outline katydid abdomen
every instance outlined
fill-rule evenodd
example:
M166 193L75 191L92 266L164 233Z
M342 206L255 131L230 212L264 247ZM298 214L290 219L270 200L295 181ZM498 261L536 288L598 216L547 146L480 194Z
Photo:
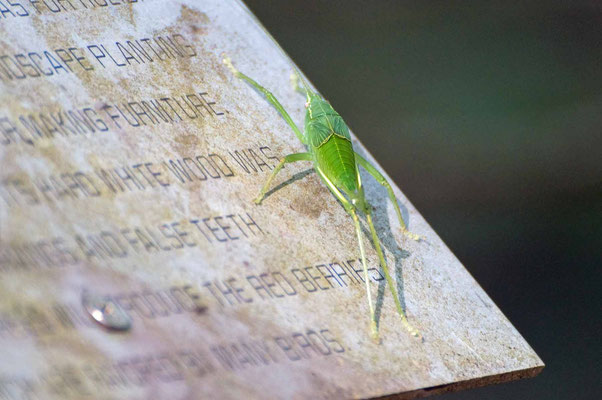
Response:
M318 147L313 149L317 166L323 171L326 176L330 178L335 185L347 193L355 192L359 186L357 178L354 152L350 141L333 133L327 140Z
M356 192L359 187L355 158L348 127L341 117L326 100L314 95L309 95L305 120L305 135L310 152L314 154L316 165L334 184L348 194Z

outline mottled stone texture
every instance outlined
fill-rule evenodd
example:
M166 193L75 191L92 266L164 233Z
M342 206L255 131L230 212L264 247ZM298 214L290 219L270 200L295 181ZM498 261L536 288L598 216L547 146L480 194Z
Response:
M288 79L294 65L239 1L143 0L133 3L84 8L85 2L9 5L0 25L0 107L0 177L2 181L0 217L0 398L247 398L358 398L394 395L409 398L534 376L544 364L400 191L394 188L411 230L428 238L419 244L403 237L385 190L366 174L362 174L378 231L410 322L424 334L423 342L409 336L396 313L392 298L378 272L378 260L373 247L367 244L372 293L376 296L381 343L371 341L365 289L359 274L359 251L351 219L304 162L287 165L276 179L274 189L259 207L251 202L281 156L304 150L289 127L258 93L233 77L220 61L226 53L238 68L270 88L300 125L304 114L304 99L293 91ZM114 299L133 317L129 332L109 332L93 322L80 303L83 290ZM371 159L354 137L356 149Z

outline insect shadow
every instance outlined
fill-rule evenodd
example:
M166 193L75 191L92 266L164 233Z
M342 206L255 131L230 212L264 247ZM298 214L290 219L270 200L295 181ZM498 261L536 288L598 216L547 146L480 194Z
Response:
M304 178L310 175L316 171L312 168L305 169L306 170L296 173L285 181L279 184L270 190L265 194L265 198L268 198L272 194L291 184Z

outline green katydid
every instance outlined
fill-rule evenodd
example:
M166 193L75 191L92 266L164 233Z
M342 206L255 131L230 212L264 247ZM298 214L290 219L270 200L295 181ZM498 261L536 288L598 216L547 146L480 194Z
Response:
M314 170L336 198L340 201L345 210L353 219L360 251L371 319L371 331L374 338L378 338L378 329L370 290L367 266L359 219L357 213L359 211L364 213L378 257L388 285L392 293L396 307L404 325L413 336L420 337L419 332L410 325L402 308L396 289L389 272L371 217L371 207L365 198L363 185L360 177L358 164L370 174L388 191L388 195L396 211L403 234L414 240L419 241L422 237L408 231L392 188L384 176L362 156L354 151L348 127L341 117L326 100L317 93L312 91L297 71L293 78L294 88L306 96L305 129L302 133L290 116L274 95L254 80L236 69L227 57L224 62L235 76L242 79L262 93L270 104L275 108L292 129L300 141L306 146L307 152L290 154L282 158L254 200L257 204L261 203L272 181L285 164L300 161L309 161L313 163ZM300 79L303 87L298 84Z

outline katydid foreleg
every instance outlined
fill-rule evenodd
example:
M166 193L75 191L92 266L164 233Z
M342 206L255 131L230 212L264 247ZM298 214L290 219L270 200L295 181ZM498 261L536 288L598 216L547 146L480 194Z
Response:
M254 87L263 94L270 104L272 104L291 128L302 143L307 144L304 136L285 109L273 94L250 77L239 71L235 68L229 58L224 58L224 63L231 71L235 76L246 81L248 83Z

